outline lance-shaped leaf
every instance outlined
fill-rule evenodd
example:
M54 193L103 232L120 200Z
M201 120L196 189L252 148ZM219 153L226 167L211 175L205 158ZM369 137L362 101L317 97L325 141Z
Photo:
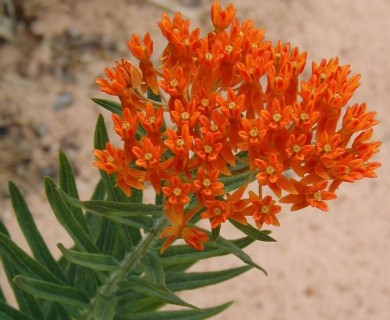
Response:
M135 315L122 316L118 314L116 317L117 320L173 320L171 319L180 320L201 320L209 318L218 314L222 312L230 306L233 303L231 302L215 307L205 309L191 310L164 311L158 312L144 312L133 314Z
M81 252L73 250L66 249L62 244L57 244L58 247L64 256L69 262L82 266L96 270L105 271L117 271L120 267L119 262L115 258L110 255L100 254Z
M62 281L54 275L51 272L29 256L8 237L4 234L0 232L0 251L2 256L6 257L11 264L16 268L17 272L25 275L29 275L57 283L62 283Z
M29 316L28 315L17 310L13 308L4 302L2 301L0 301L0 319L5 320L35 320Z
M253 266L243 266L241 267L233 268L219 271L209 272L194 272L190 273L180 272L174 272L166 274L166 283L168 288L175 292L185 290L190 290L207 286L223 282L233 278L251 269Z
M95 245L90 237L81 226L73 215L70 209L63 199L59 193L54 181L50 178L46 176L45 181L46 194L50 204L58 220L79 247L89 252L95 253L99 253L99 251ZM65 194L62 190L61 193Z
M195 309L197 309L196 307L186 302L180 298L170 290L166 288L157 287L153 286L145 281L144 279L136 277L130 277L126 288L135 292L140 293L145 295L167 303L172 304L188 307Z
M141 267L143 268L145 275L145 280L150 284L157 287L165 287L165 275L164 270L159 257L156 252L150 251L144 256L143 257L141 261Z
M93 101L107 110L111 112L120 116L122 116L122 107L120 103L110 100L103 99L99 98L92 98L92 102Z
M34 279L29 277L21 276L16 276L14 281L21 289L33 295L38 298L46 300L58 302L58 303L76 307L84 308L89 309L91 308L87 295L82 291L78 289L72 287L61 285L56 284L49 282Z
M221 249L229 253L231 253L247 264L256 268L267 274L266 270L261 267L252 260L250 256L243 251L239 246L235 245L232 241L219 237L216 242L210 242L205 245L210 246Z
M268 235L269 231L264 230L261 231L255 228L249 224L248 225L244 225L233 219L229 219L230 223L231 223L238 229L244 233L252 239L267 242L276 242L276 240Z
M66 280L62 272L57 263L51 254L39 231L38 230L31 213L20 191L14 183L10 182L9 185L9 190L12 203L19 225L31 250L32 253L38 262L45 266L60 279L65 282Z
M38 303L35 298L21 290L14 284L13 280L15 276L19 273L18 271L10 261L3 253L0 249L1 254L0 255L1 261L8 281L12 289L19 307L20 311L21 311L33 317L34 318L39 319L44 317L41 309ZM0 233L9 238L9 233L7 229L0 219Z
M97 320L110 320L114 319L118 298L115 296L106 297L99 294L96 298L94 306L93 315L94 319Z
M196 251L192 248L187 245L181 245L171 246L164 254L161 258L161 261L164 267L169 266L176 266L181 264L185 264L187 266L200 260L209 258L213 257L222 256L231 252L224 248L205 244L205 251ZM230 241L238 248L243 248L254 242L254 240L248 237L238 239Z
M59 156L59 185L62 191L79 200L79 197L74 176L73 169L68 159L64 153L60 151ZM75 208L71 207L73 215L79 223L82 228L83 228L85 232L89 232L82 210L79 208Z
M163 215L163 210L162 206L157 206L152 204L115 202L111 201L101 201L97 200L85 201L81 201L70 196L66 194L59 190L64 199L70 204L89 211L105 216L111 216L121 218L125 217L129 217L151 215Z

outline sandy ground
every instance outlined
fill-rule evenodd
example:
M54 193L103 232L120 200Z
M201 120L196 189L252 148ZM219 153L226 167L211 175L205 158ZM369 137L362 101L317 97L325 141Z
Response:
M326 1L288 0L237 0L238 17L255 19L257 26L266 28L269 39L288 41L309 53L309 61L338 56L343 64L351 64L353 72L362 74L361 86L352 100L358 102L366 101L371 110L377 110L381 125L376 128L376 139L383 141L382 151L375 159L383 163L376 180L365 180L353 185L342 185L338 200L330 204L331 209L328 214L308 209L298 213L284 212L280 218L282 226L274 231L277 244L256 243L246 250L254 260L269 271L268 277L255 270L227 283L198 291L184 293L183 297L201 308L233 300L237 301L229 310L214 319L321 320L383 320L390 319L390 224L386 207L390 181L388 167L390 131L390 113L386 109L390 100L390 63L388 56L390 49L390 2L386 0L330 0ZM91 166L93 131L97 115L102 111L89 100L92 96L107 97L100 93L94 83L96 77L102 75L105 66L111 66L114 60L129 56L125 43L131 34L151 31L157 47L162 43L156 22L164 10L161 6L141 1L67 0L31 0L24 3L23 10L7 7L0 21L0 128L0 216L9 227L14 238L24 246L7 197L6 181L12 179L24 190L37 222L53 252L57 255L56 242L70 243L45 202L41 179L43 175L57 176L57 153L62 148L74 163L82 199L88 198L98 177L97 171ZM179 2L165 1L172 8L180 7L187 16L191 17L193 26L209 26L209 8L212 0ZM195 270L213 270L241 265L234 257L205 261L197 266ZM4 275L0 269L1 282L4 283ZM226 235L234 233L226 227Z

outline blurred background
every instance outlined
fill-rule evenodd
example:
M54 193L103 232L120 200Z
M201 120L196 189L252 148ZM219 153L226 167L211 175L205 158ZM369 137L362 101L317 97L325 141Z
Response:
M273 41L280 39L308 52L308 71L312 61L339 56L341 64L352 64L352 72L362 74L361 85L351 102L367 102L369 109L377 111L381 124L376 128L375 139L383 142L381 153L374 159L383 163L377 179L342 185L336 201L330 203L330 211L326 213L308 209L293 214L286 210L280 216L281 228L272 228L277 243L255 243L247 249L253 260L269 271L268 277L254 270L226 283L203 290L183 293L185 299L200 307L206 307L232 300L237 302L216 319L277 320L326 319L345 320L390 320L390 221L387 206L390 180L388 167L390 130L390 113L387 108L390 100L390 2L386 0L330 0L326 1L288 0L241 0L234 2L240 19L254 19L256 26L267 30L266 36ZM156 24L163 12L172 13L179 10L192 20L192 28L201 27L204 35L209 31L211 0L110 0L0 0L0 217L10 229L14 239L24 247L8 198L7 181L12 179L24 191L37 223L54 254L58 256L57 242L70 243L46 204L41 177L48 175L56 178L58 151L62 149L73 162L82 199L89 197L98 178L97 170L92 166L93 132L97 114L103 113L111 128L110 116L92 102L91 97L109 98L98 90L95 79L103 75L105 66L112 66L116 60L130 57L126 43L132 33L151 33L155 43L155 53L162 53L165 43ZM193 270L213 270L241 265L239 261L232 257L201 262ZM227 225L223 233L228 237L238 236ZM4 274L0 268L0 280L4 284ZM230 2L220 0L224 6Z

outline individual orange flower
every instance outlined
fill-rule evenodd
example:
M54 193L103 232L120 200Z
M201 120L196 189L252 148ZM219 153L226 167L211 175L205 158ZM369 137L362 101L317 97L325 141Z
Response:
M95 81L100 85L101 90L111 95L121 96L126 88L138 88L142 81L142 73L140 69L136 67L133 63L127 60L122 59L121 63L117 62L115 68L106 68L105 72L108 79L99 78Z
M153 187L157 193L161 193L161 179L166 179L164 180L170 179L170 175L168 174L167 169L170 161L162 161L162 148L159 146L154 146L152 142L149 138L145 138L140 142L140 146L136 146L131 149L136 158L135 164L147 170L145 177L145 181L150 181Z
M168 128L166 132L167 139L164 141L164 145L171 151L175 154L171 159L170 166L169 168L172 169L174 174L178 174L184 172L189 177L191 177L190 168L190 152L193 146L193 136L190 135L188 125L184 124L180 135L172 129Z
M149 33L146 33L144 37L142 43L138 35L132 35L132 39L127 43L134 57L141 61L140 62L139 66L143 73L145 83L150 87L154 94L158 94L159 90L157 78L157 73L155 69L151 60L150 60L153 53L153 42Z
M219 172L215 169L208 174L206 172L201 166L198 171L197 179L193 183L194 190L197 194L199 203L203 204L207 200L213 199L218 196L225 194L224 188L224 184L218 180Z
M250 199L242 199L244 193L248 185L244 184L243 186L238 189L232 194L227 194L226 199L222 200L209 200L205 201L206 211L202 213L201 217L204 219L210 219L212 229L213 228L217 228L220 224L224 223L228 219L233 219L245 225L248 223L245 216L246 208L250 203Z
M220 172L224 173L226 175L231 175L231 174L227 166L226 160L222 156L221 152L222 148L222 143L216 142L214 137L211 132L207 132L204 139L197 138L194 140L195 144L195 148L194 152L196 153L197 157L197 161L199 165L203 164L205 166L206 170L210 172L214 169L216 169Z
M165 252L173 242L182 237L186 243L196 250L203 251L204 249L204 244L210 241L209 235L203 231L195 227L179 225L172 225L167 227L160 233L160 239L167 238L161 249L161 255Z
M276 216L281 210L281 206L277 205L275 200L271 196L267 196L262 198L258 195L252 191L249 191L249 196L251 203L245 210L244 214L252 216L255 221L257 228L261 230L263 223L270 224L275 226L279 226L280 224Z
M260 111L260 115L264 121L264 124L275 130L282 130L287 128L291 124L292 120L291 116L292 106L290 105L283 107L282 106L279 100L274 98L267 109Z
M162 145L161 132L164 122L163 108L159 107L160 108L155 108L152 103L153 102L148 101L146 105L146 113L138 112L137 114L142 126L146 130L148 138L152 141L154 145Z
M261 152L264 148L265 142L265 138L267 134L267 131L264 125L262 118L252 119L248 119L243 117L241 120L242 125L242 129L238 133L242 141L237 144L239 148L244 151L248 151L249 157L249 162L250 168L252 171L255 167L255 159L259 158Z
M225 9L227 10L222 10L222 8L219 2L218 1L214 1L211 11L211 19L216 32L220 32L224 30L231 24L233 20L237 10L234 8L233 4L231 4Z
M201 114L201 112L196 110L196 105L194 104L184 104L184 106L182 100L175 99L174 102L174 107L170 112L171 117L172 121L178 125L179 132L185 123L186 124L192 132L194 130L198 123L198 119Z
M311 206L319 209L324 211L328 211L328 204L324 201L336 199L338 197L332 192L325 190L329 182L324 180L318 182L313 185L308 186L301 183L295 180L292 180L296 189L298 192L298 194L290 194L283 197L278 200L282 203L292 203L291 211L294 211L302 209L310 205Z
M119 136L120 136L123 141L127 141L132 143L133 144L135 143L135 139L138 128L139 120L138 116L134 115L134 117L131 113L127 108L123 110L123 116L121 117L117 114L112 113L112 119L114 123L114 129Z
M281 196L281 191L284 190L291 193L296 193L295 187L290 181L289 179L285 177L283 173L285 168L284 168L283 164L279 162L275 154L271 154L267 160L257 159L255 161L255 165L259 168L260 172L256 176L260 186L264 186L268 185L273 192L279 197Z
M190 191L191 185L188 183L182 183L178 177L174 176L171 180L171 184L168 186L163 187L162 190L165 195L168 199L169 204L187 204L189 201L188 192Z
M139 170L129 167L129 161L126 157L125 152L121 149L115 147L111 142L107 142L105 151L95 149L94 152L96 159L93 165L106 172L110 174L116 173L117 184L124 192L127 196L131 196L131 188L144 189L143 180L145 175L144 171Z

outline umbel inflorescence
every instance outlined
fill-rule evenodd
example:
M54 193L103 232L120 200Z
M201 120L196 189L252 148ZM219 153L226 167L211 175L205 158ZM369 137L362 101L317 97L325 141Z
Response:
M196 217L210 220L211 228L216 229L229 218L245 225L251 220L260 229L264 223L279 226L277 215L281 210L279 203L292 203L291 211L311 206L328 211L327 201L337 198L335 192L343 182L350 182L376 176L375 171L381 164L369 161L379 149L381 143L372 140L376 112L367 112L365 103L348 105L349 100L359 85L359 75L351 75L350 66L341 66L337 57L312 64L311 74L305 80L300 78L306 64L307 53L280 41L274 44L264 38L265 30L256 28L251 20L240 21L235 18L236 9L230 4L224 11L216 0L211 8L211 17L214 29L201 39L199 29L190 30L190 21L177 12L172 21L166 13L158 24L168 43L160 59L161 65L156 67L152 61L153 43L149 32L142 38L134 34L127 45L138 64L124 59L111 68L106 68L107 79L97 79L101 90L120 99L123 113L112 115L115 130L123 142L123 147L117 147L108 141L105 150L95 150L96 161L94 165L110 174L115 174L118 186L130 197L133 188L143 189L148 182L163 199L165 212L170 224L160 236L167 239L161 251L166 250L176 239L182 238L195 249L202 250L204 242L209 241L208 233L195 225ZM230 176L242 177L246 178L233 193L227 193L223 181ZM258 192L247 191L248 184L254 181L258 183Z

